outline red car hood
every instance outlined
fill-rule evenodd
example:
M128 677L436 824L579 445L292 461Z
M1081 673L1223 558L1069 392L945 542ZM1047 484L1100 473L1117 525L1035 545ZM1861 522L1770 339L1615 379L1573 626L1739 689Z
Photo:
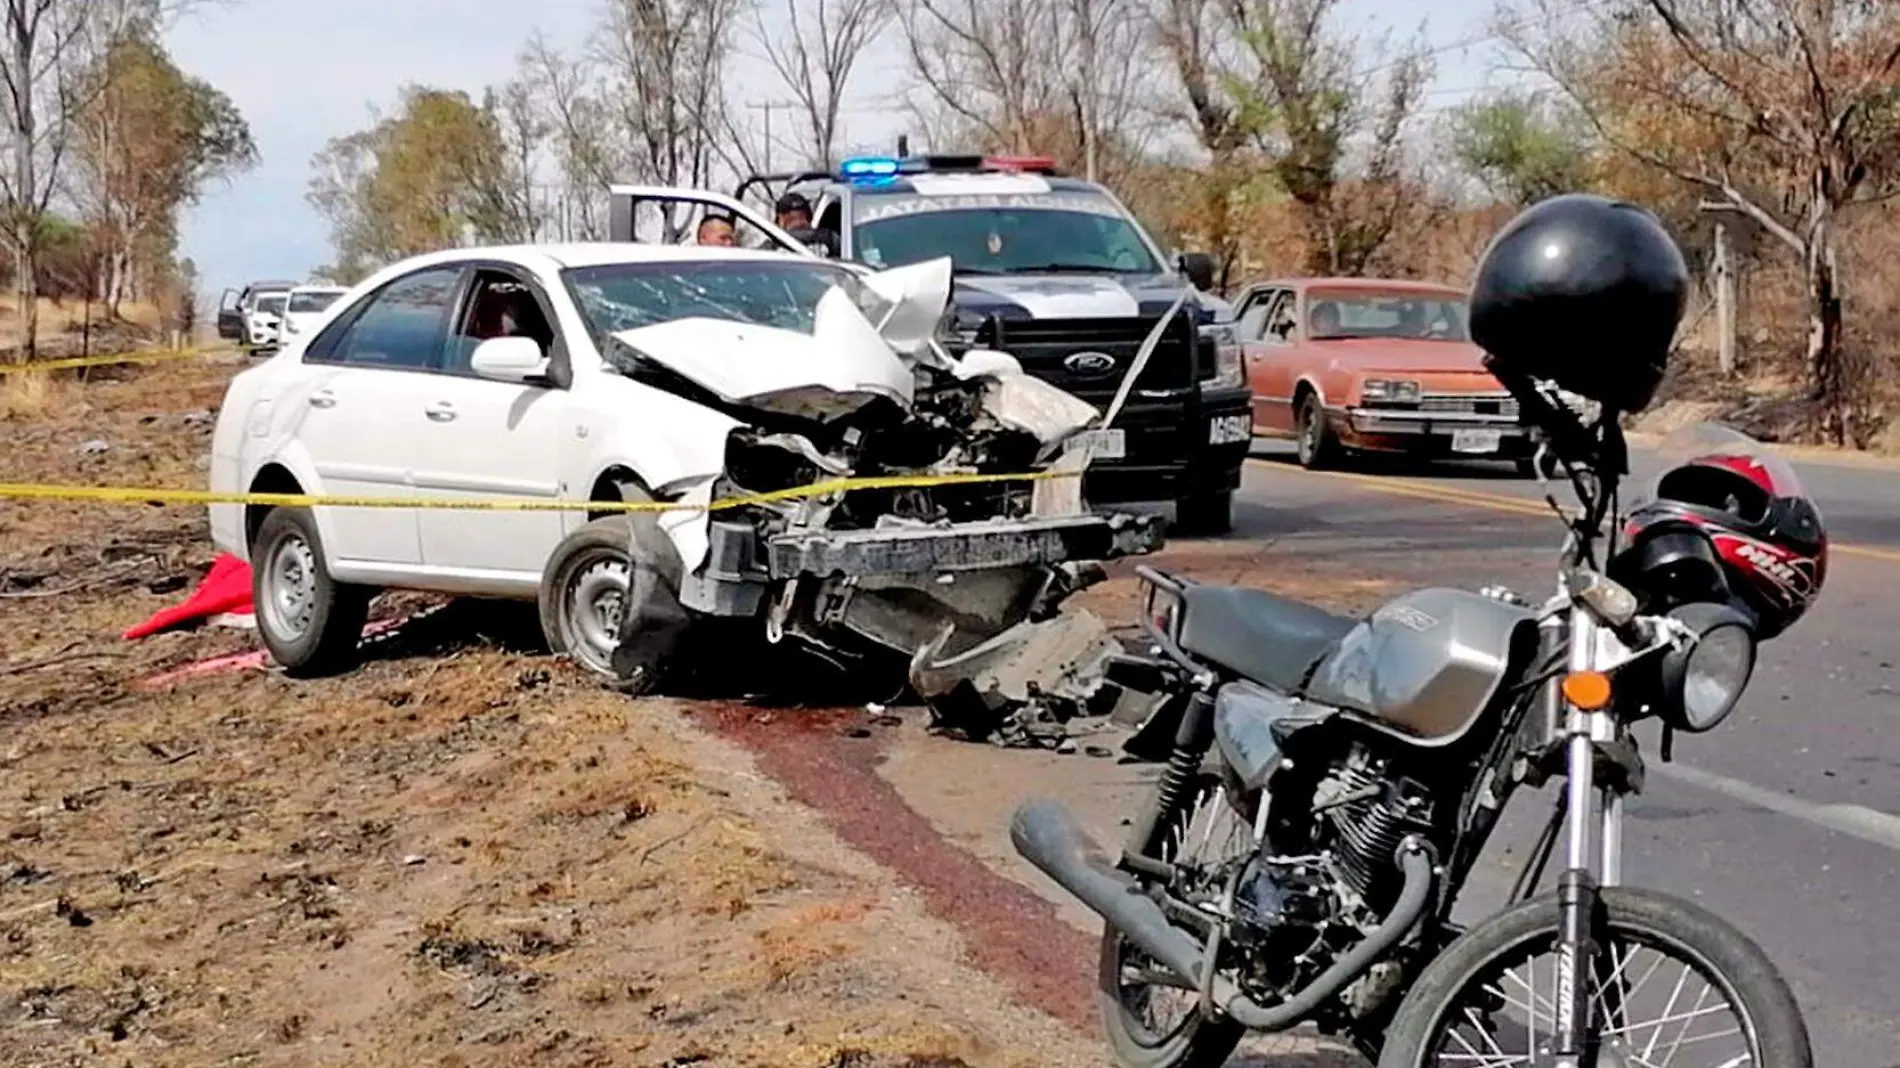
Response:
M1482 348L1463 342L1390 339L1352 338L1348 339L1316 339L1311 342L1319 352L1360 373L1387 372L1428 373L1484 373Z

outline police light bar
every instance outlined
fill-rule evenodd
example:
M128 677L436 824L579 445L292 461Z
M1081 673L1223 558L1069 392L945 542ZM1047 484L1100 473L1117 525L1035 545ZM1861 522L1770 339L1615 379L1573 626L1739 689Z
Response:
M1053 158L1044 156L1011 156L989 156L984 159L983 164L986 169L1008 172L1027 173L1054 174L1056 170L1056 163Z

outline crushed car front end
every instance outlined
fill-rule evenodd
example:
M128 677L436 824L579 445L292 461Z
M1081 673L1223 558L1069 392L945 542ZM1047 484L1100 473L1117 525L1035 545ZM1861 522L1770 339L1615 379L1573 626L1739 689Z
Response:
M1025 371L1014 357L988 349L951 356L933 337L951 289L948 260L868 276L824 261L782 259L724 266L670 265L641 279L635 297L671 310L644 318L605 290L580 294L608 330L603 353L620 374L726 416L721 473L677 497L683 507L668 532L683 551L679 604L698 617L757 619L768 642L792 642L846 668L885 665L969 734L1011 733L1031 720L1064 720L1112 699L1104 667L1119 647L1088 612L1060 610L1069 596L1103 576L1102 561L1154 551L1164 540L1161 516L1092 513L1083 497L1083 475L1095 459L1122 452L1122 432L1095 429L1100 409ZM1057 645L1069 653L1053 661L1042 654Z

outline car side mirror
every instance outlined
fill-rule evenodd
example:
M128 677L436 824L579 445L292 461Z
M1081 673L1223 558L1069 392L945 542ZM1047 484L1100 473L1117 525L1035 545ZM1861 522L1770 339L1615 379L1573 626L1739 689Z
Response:
M469 358L471 370L480 377L498 381L523 384L545 379L549 362L539 343L532 338L516 336L507 336L487 339L479 343Z
M1177 259L1178 269L1196 288L1205 291L1214 290L1215 272L1215 263L1210 255L1200 252L1186 252L1180 254Z

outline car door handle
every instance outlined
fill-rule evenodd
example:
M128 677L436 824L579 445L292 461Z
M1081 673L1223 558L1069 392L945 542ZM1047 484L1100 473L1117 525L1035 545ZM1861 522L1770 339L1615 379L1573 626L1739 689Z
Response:
M333 408L336 404L336 397L330 390L322 390L312 394L308 398L308 403L311 407L324 409Z
M425 409L425 414L432 420L440 422L450 421L456 418L457 414L452 405L447 402L439 402Z

